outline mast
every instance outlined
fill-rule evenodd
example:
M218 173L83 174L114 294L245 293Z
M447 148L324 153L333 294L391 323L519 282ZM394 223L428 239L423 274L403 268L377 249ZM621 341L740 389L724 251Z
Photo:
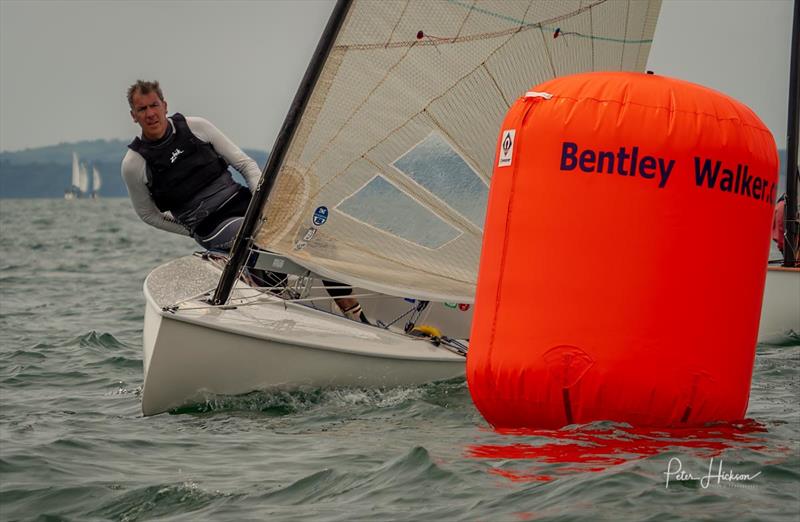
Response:
M798 242L798 222L797 218L798 208L798 137L800 118L798 111L798 105L800 97L800 83L797 78L800 73L799 57L800 37L800 0L794 0L793 24L791 46L790 73L787 136L787 154L785 222L784 253L783 267L795 267L797 262L797 253L794 249Z
M325 28L293 101L286 116L245 216L233 245L230 258L224 269L211 303L216 305L225 304L240 270L247 259L249 247L253 240L252 235L261 214L262 208L270 193L292 139L311 94L349 9L352 0L338 0Z

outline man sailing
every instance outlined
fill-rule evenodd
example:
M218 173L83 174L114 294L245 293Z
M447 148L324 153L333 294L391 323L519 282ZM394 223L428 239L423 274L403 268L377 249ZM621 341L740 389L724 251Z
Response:
M162 230L191 237L204 248L228 252L231 248L261 174L258 165L209 121L198 117L185 117L179 113L167 117L167 105L158 81L138 81L126 91L132 119L141 129L141 135L132 141L122 163L122 175L137 215L146 223ZM352 290L330 288L329 292L345 315L353 320L367 321L357 300L348 296ZM228 169L229 164L244 176L248 187L243 186L234 181ZM280 284L285 276L265 271L268 280L263 282L271 286ZM326 282L326 286L341 286L336 283Z

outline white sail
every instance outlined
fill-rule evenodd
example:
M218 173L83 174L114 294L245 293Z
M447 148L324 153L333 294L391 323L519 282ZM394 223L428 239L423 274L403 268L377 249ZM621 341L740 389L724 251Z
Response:
M87 194L89 187L89 182L87 168L85 164L81 162L79 170L79 180L78 187L81 194Z
M329 278L394 295L469 303L473 299L487 196L499 126L509 106L531 87L555 76L594 70L642 70L646 63L661 0L530 0L439 0L396 2L357 0L351 6L296 131L263 213L266 220L255 237L257 246L283 254Z
M77 153L73 152L72 157L72 168L71 187L78 187L80 182L80 166L79 159Z
M96 167L97 166L92 166L93 182L93 186L92 184L93 193L97 194L102 186L102 182L100 173Z

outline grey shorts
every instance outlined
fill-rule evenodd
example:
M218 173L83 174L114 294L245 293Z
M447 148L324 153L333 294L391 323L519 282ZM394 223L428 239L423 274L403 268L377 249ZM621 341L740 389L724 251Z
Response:
M210 233L204 237L194 236L195 241L201 246L209 250L229 251L232 246L238 231L242 224L244 217L232 217L223 221Z

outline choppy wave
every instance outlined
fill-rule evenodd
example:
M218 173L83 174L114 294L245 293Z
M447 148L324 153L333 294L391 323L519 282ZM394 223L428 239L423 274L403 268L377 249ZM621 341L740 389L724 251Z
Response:
M208 395L203 402L174 409L170 413L175 414L240 412L238 411L260 412L278 415L291 415L315 409L322 409L326 411L367 410L399 407L418 401L423 401L447 406L454 399L462 403L466 397L466 384L464 378L457 378L452 380L418 386L380 389L372 388L310 388L286 390L264 390L236 396Z
M172 515L177 512L186 517L202 517L204 508L216 503L226 500L229 495L216 491L207 491L196 482L184 482L179 484L165 484L142 487L114 496L106 501L99 507L87 513L88 517L106 519L126 521L149 520L154 518Z

